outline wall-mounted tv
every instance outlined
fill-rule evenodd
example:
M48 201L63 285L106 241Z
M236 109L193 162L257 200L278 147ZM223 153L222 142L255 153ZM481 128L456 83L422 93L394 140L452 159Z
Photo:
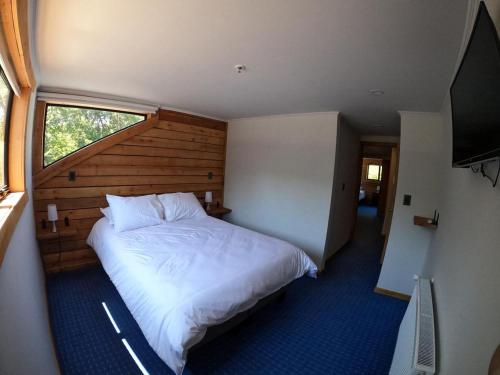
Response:
M500 42L495 26L484 3L481 2L468 45L457 73L450 90L452 110L453 134L453 167L466 167L478 163L500 158Z

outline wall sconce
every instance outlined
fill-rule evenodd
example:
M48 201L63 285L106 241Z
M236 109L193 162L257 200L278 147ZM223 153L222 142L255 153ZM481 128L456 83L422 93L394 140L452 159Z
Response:
M207 191L205 194L205 199L206 207L207 211L210 210L210 207L213 200L213 196L211 191Z
M48 204L47 207L48 217L48 221L52 221L53 226L52 227L52 232L54 232L54 234L57 230L56 226L56 222L58 219L58 215L57 208L56 204Z

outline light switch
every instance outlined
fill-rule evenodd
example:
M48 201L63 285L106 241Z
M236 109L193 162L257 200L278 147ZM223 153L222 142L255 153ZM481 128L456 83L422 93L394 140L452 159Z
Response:
M411 204L411 197L412 199L411 195L407 194L405 194L403 198L403 205L410 206Z

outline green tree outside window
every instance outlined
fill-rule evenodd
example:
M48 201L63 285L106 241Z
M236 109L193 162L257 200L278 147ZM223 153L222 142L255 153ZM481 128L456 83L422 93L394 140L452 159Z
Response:
M145 120L146 115L101 109L55 105L48 104L46 110L44 145L44 166L47 166L80 149L96 141L141 121Z

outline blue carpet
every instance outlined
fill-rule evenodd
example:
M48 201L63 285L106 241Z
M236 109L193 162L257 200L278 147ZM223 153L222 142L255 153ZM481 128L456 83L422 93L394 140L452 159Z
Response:
M383 239L379 236L380 222L375 216L375 208L361 206L359 210L358 223L353 241L331 258L320 278L316 280L305 277L293 282L284 301L271 304L234 329L207 345L190 353L185 374L330 374L340 375L369 374L388 374L399 326L407 304L401 301L373 293L380 269L379 260ZM64 374L141 374L120 340L125 337L150 374L173 374L149 346L136 323L101 266L50 276L47 281L49 306L52 328L61 369ZM101 305L103 301L107 304L122 332L119 336L114 330Z

